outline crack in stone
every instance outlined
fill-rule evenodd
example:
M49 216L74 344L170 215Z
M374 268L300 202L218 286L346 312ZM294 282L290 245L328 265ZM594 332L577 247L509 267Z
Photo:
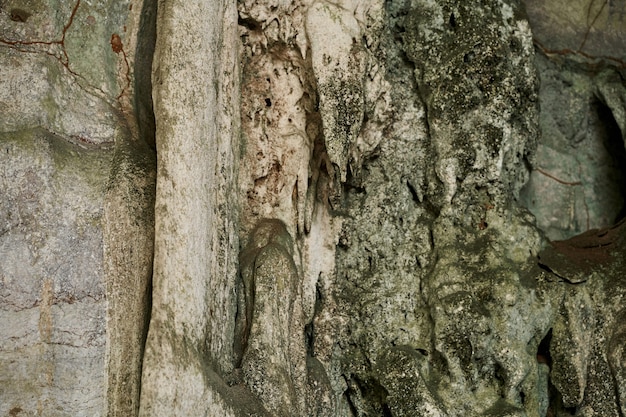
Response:
M595 24L600 15L603 11L608 3L608 0L605 0L602 4L600 8L590 23L589 22L589 17L591 13L591 9L595 3L595 0L592 0L589 4L587 12L587 21L588 25L584 36L579 47L577 52L581 52L585 45L588 39L588 37L592 28Z
M0 39L0 43L4 43L5 45L12 46L21 52L33 52L31 51L18 49L23 46L49 46L58 45L61 49L63 56L60 57L48 51L34 51L37 52L43 52L58 59L65 68L72 74L76 76L81 76L69 67L69 58L65 46L65 40L67 32L72 24L77 11L82 0L77 0L73 8L67 23L64 25L60 40L46 41L13 41L2 39Z
M84 77L70 68L69 58L65 44L66 36L69 29L72 25L78 9L81 4L81 0L77 0L72 10L69 18L62 30L61 39L50 41L37 40L31 41L14 41L6 39L0 39L0 43L20 52L33 53L44 53L58 60L61 64L69 73L76 77L84 80ZM106 93L99 88L88 83L88 89L79 83L79 87L89 94L91 94L103 99L108 102ZM126 55L124 52L124 57L126 62L127 70L126 78L129 80L128 72L130 68L126 59ZM60 49L60 53L50 49L55 46ZM123 90L118 99L123 94ZM87 91L91 89L95 91Z
M550 49L544 46L538 39L534 38L533 41L534 45L539 49L541 53L549 59L556 55L565 57L570 56L579 56L595 62L589 62L588 65L593 66L600 65L602 60L609 61L618 68L626 68L626 61L611 56L597 55L592 55L579 50L575 50L567 48L563 49Z
M130 86L131 82L130 75L130 67L125 50L124 51L123 43L120 36L116 33L112 34L110 42L113 52L119 55L121 52L126 68L125 73L126 85L122 89L120 93L116 98L118 101L126 94L127 90Z
M580 181L571 182L562 180L547 172L539 168L535 168L536 171L549 178L561 184L569 186L575 186L582 185L582 182Z

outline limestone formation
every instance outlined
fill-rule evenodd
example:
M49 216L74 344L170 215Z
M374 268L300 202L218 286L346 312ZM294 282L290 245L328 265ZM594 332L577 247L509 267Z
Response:
M136 414L139 407L140 377L149 306L154 223L153 216L155 163L150 132L138 126L138 113L150 113L149 105L134 103L135 94L147 86L139 87L151 55L135 60L137 44L150 45L154 40L144 26L151 10L148 4L112 0L95 4L83 1L7 1L0 3L0 113L1 183L0 224L0 313L3 319L0 340L0 415L56 415L125 416Z
M196 0L4 1L0 3L0 312L0 416L412 416L618 417L626 413L625 239L626 233L626 74L624 1L560 0L292 0Z

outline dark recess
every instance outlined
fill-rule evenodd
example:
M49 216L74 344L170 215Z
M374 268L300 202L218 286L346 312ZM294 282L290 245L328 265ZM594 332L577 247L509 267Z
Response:
M22 9L16 8L12 8L14 9L11 9L9 14L12 21L21 23L25 23L31 15L32 14Z
M152 92L152 66L156 41L156 32L157 0L146 0L143 5L138 32L135 63L134 67L135 81L135 109L140 138L152 148L156 149L155 128L155 118L153 109Z
M552 364L552 360L551 355L549 350L550 344L552 337L552 329L550 329L546 335L539 344L537 351L537 361L541 363L545 363L551 368Z
M594 106L597 113L598 119L604 131L602 139L604 146L612 160L613 175L608 179L611 184L619 194L621 201L616 203L620 204L619 212L613 221L616 223L626 215L626 208L625 204L626 198L626 150L619 126L616 121L610 108L599 100Z

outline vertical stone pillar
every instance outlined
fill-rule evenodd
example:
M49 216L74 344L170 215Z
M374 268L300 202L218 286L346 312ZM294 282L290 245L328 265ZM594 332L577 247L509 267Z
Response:
M140 416L200 415L232 415L218 391L224 385L218 375L232 370L232 347L236 301L234 289L238 251L234 184L236 184L239 116L236 13L234 2L212 0L178 1L160 3L157 18L157 40L153 69L153 96L156 125L157 163L158 168L155 216L155 256L153 282L153 305L143 371Z

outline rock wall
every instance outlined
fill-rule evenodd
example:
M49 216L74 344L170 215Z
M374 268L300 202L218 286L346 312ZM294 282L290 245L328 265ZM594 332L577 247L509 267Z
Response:
M499 1L468 4L453 1L325 2L278 4L271 2L239 2L239 20L242 39L242 119L243 147L240 182L242 259L238 301L241 332L236 334L243 377L234 380L250 389L274 415L354 415L613 415L623 407L610 389L620 377L619 353L607 355L621 337L615 327L621 310L604 286L621 275L615 259L618 231L590 232L581 240L550 244L548 239L565 239L592 229L613 225L622 216L624 149L621 131L624 102L623 61L619 53L619 4L569 6L556 2L526 3ZM282 255L294 258L301 294L284 295L283 311L294 311L290 329L276 315L257 314L255 291L268 291L248 269L250 264L264 269L270 259L249 258L251 251L268 250L272 238L264 236L262 245L245 246L267 221L281 221L288 248L275 255L276 283L283 281ZM291 336L254 359L256 367L246 363L246 348L279 327ZM589 248L601 241L610 247L600 254ZM579 48L571 47L571 32L581 35ZM571 28L550 24L550 19L571 24ZM296 306L300 301L304 314L302 323ZM276 366L284 370L282 376L272 376ZM576 13L587 7L586 21ZM564 263L585 259L564 270ZM255 323L255 314L263 315L263 324ZM303 332L307 360L302 360Z
M624 215L624 133L626 129L624 114L624 69L626 65L622 40L625 34L626 6L623 2L545 2L525 1L534 34L534 42L538 51L536 63L541 78L540 103L542 111L540 121L542 133L529 182L522 194L522 201L537 218L538 224L550 239L556 240L569 238L590 229L610 226Z
M623 48L624 1L404 0L200 1L76 3L29 3L0 3L0 59L9 76L0 77L0 181L5 192L0 202L0 312L4 325L0 332L0 415L446 416L621 416L626 410L624 354L624 203L626 96Z
M0 4L0 60L3 71L0 80L0 144L2 157L0 219L0 312L2 319L0 342L0 415L92 416L137 414L139 402L140 376L149 305L154 224L153 219L155 164L150 134L139 126L137 114L149 112L149 101L136 105L138 78L149 76L143 63L152 57L135 60L137 44L150 45L155 39L140 28L152 7L141 2L111 1L94 4L79 0L28 2L7 1Z
M159 4L157 16L157 39L152 74L158 169L156 185L154 266L152 293L152 311L143 367L140 415L234 415L232 402L237 399L218 375L232 368L232 357L235 307L234 288L239 243L236 234L236 183L239 122L237 109L238 99L233 92L239 90L235 23L236 17L234 4L218 1L172 2Z

